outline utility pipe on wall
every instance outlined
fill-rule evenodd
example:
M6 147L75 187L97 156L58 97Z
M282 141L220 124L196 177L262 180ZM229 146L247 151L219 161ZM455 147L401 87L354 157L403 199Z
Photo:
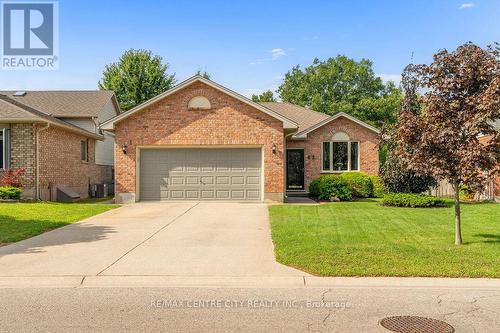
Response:
M40 189L39 178L40 180L39 173L39 164L40 166L39 159L40 154L39 149L39 134L44 131L49 129L51 123L47 123L46 127L41 128L36 131L36 185L35 183L36 191L36 196L37 200L41 200L40 193Z

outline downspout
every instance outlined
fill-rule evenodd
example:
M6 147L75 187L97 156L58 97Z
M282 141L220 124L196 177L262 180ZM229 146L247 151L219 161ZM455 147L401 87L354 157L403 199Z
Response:
M47 123L46 127L41 128L36 131L36 185L35 183L36 191L36 196L37 200L41 200L40 193L40 189L39 178L40 180L39 173L39 166L40 168L39 157L40 154L39 149L39 133L49 129L51 123Z

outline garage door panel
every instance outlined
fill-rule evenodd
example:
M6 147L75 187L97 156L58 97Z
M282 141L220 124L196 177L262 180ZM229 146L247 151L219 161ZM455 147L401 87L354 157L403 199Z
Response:
M188 185L193 185L198 186L200 182L199 177L197 176L186 176L185 181L187 186Z
M230 179L229 176L216 176L216 184L221 185L229 185L230 181L228 180Z
M140 200L261 200L261 150L253 148L245 149L224 149L153 149L140 151Z

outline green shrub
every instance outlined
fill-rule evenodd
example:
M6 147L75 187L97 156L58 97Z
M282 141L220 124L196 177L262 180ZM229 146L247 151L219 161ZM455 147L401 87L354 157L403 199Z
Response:
M408 207L416 208L417 207L440 207L445 206L445 202L441 199L433 196L421 194L397 193L391 193L383 195L382 204L387 206Z
M318 177L311 182L309 186L309 192L310 196L315 197L319 197L320 195L320 189L319 185L322 177Z
M380 176L383 182L385 189L390 193L422 193L437 185L436 180L430 176L420 175L410 170L403 165L399 157L394 153L396 152L389 150L385 162L380 169Z
M337 175L323 175L314 180L310 185L309 189L309 193L313 196L320 198L318 199L329 200L335 197L342 201L348 201L352 199L352 192L349 187L348 183L343 179Z
M379 176L370 176L370 179L373 185L373 197L378 198L382 198L387 192L381 179Z
M352 196L359 198L367 198L373 196L373 183L368 175L360 172L345 172L347 173L342 173L339 177L345 181L348 185L352 193Z
M21 195L21 189L14 187L0 187L0 199L20 199Z

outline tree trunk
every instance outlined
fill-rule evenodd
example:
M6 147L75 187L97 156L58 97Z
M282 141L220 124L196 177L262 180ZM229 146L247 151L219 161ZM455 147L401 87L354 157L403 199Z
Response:
M454 197L455 213L455 245L462 245L461 224L460 203L459 193L460 191L460 186L458 182L455 182L453 186L454 188L455 193Z

